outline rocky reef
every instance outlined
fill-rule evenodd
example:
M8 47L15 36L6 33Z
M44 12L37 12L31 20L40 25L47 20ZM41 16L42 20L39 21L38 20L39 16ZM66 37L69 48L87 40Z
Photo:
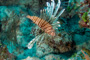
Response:
M16 57L11 53L8 52L8 50L6 46L2 46L1 48L0 46L0 60L15 60Z
M90 55L90 20L90 1L88 0L61 0L61 8L58 10L61 11L62 9L66 9L65 10L60 17L59 16L57 20L61 23L58 23L60 27L55 27L56 35L55 37L52 37L47 34L40 29L37 25L33 23L30 19L26 18L27 15L36 16L40 16L40 10L46 9L47 7L46 2L50 3L51 4L53 0L24 0L26 1L20 0L9 0L3 1L5 0L0 0L0 60L35 60L57 60L70 59L72 60L76 59L80 60L85 60L85 58L82 52L80 51L83 50L89 57ZM39 35L38 39L35 43L31 49L27 49L29 48L27 46L30 41L32 41L32 39L36 38L37 35ZM53 1L56 3L58 3L58 1L56 0ZM44 37L41 36L43 35ZM59 13L58 11L57 13Z

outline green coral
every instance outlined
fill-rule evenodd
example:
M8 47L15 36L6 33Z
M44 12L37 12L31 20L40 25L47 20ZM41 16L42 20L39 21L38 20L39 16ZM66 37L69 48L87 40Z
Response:
M87 18L88 12L85 12L82 17L83 21L86 22L87 22L87 20L88 16Z
M72 57L76 57L77 53L74 53L71 57L72 59Z
M72 11L71 10L70 6L68 6L67 9L68 12Z
M67 11L70 12L73 10L75 10L75 11L79 9L81 7L76 6L76 4L72 4L74 5L71 5L67 7Z

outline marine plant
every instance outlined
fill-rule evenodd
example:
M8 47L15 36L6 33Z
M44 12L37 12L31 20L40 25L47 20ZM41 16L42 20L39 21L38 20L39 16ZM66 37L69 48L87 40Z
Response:
M30 41L27 46L30 49L33 47L33 45L36 41L40 40L39 45L41 43L42 40L47 40L51 38L53 38L58 35L56 33L57 31L56 30L58 26L60 27L60 22L57 21L60 15L64 12L65 9L63 9L58 13L59 10L60 9L61 1L60 0L58 0L58 2L57 5L55 6L55 3L54 0L51 0L51 4L49 2L47 2L47 8L40 11L40 18L35 16L30 16L29 15L26 17L32 20L32 21L35 22L37 25L34 27L34 31L33 34L35 34L36 37L34 39ZM52 29L55 30L55 35L52 36L52 34L51 35L49 33L48 34L43 31L46 30L46 32L49 31L51 33L51 32L54 32L54 31L52 31ZM46 26L46 29L42 29L43 27L40 27L40 26L44 25L44 28ZM43 23L39 25L39 23ZM37 18L37 20L35 20ZM41 20L43 20L42 22ZM40 20L38 21L38 20ZM45 23L47 23L45 24ZM34 21L35 20L35 21ZM49 30L50 30L50 31Z
M89 12L90 14L90 10L87 6L87 10L85 12L81 12L79 15L80 19L79 23L81 27L88 28L90 28L90 18L89 18L90 16ZM84 9L84 8L83 7L83 9Z

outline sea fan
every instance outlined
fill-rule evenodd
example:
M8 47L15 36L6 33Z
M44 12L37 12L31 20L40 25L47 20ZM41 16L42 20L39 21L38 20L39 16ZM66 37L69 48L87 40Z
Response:
M60 9L61 1L60 0L58 0L58 2L57 5L55 6L55 3L54 0L51 0L51 4L49 2L47 2L47 8L40 11L40 18L35 16L30 16L28 15L27 18L31 19L35 24L37 24L37 26L33 28L38 28L34 32L37 32L37 31L39 32L39 31L41 31L41 30L44 31L45 33L43 33L41 34L41 33L37 35L37 33L36 33L36 37L33 40L30 41L27 46L30 49L33 47L33 44L37 41L39 40L41 40L41 41L45 39L46 41L48 38L47 38L49 36L52 37L56 35L54 33L57 33L54 30L57 29L58 26L60 27L59 23L60 24L60 22L57 21L57 20L59 17L64 12L65 9L63 9L58 13L59 10ZM46 25L44 27L47 26L45 30L44 28L41 26ZM46 22L47 24L45 24ZM42 23L42 22L44 22ZM51 30L49 31L49 30ZM37 19L36 18L37 18ZM35 20L36 19L36 20ZM51 33L50 32L51 32ZM53 32L53 33L52 32ZM52 34L51 34L52 33ZM53 35L52 34L53 34ZM51 36L50 35L51 35Z

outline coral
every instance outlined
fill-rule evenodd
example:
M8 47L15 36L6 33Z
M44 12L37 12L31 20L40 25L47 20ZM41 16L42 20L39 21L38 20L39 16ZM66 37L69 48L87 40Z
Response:
M38 57L42 57L51 53L54 52L53 48L52 48L43 41L41 44L38 44L37 42L36 47L37 51L36 49L36 54Z
M4 59L9 60L15 60L15 56L13 54L9 53L7 47L5 46L6 47L1 47L0 50L0 60L6 60Z
M49 0L39 0L39 7L42 8L46 6L46 2Z
M62 15L61 17L64 17L64 18L71 18L77 14L78 10L79 10L80 6L78 6L76 5L75 0L69 0L69 1L67 1L68 4L66 5L67 6L65 12ZM65 2L66 2L66 1ZM67 14L66 14L67 13Z
M24 0L26 1L20 0L19 3L19 5L23 7L24 8L28 8L28 10L30 10L34 12L34 15L38 15L40 7L39 6L39 1L37 0Z
M80 21L79 21L80 26L84 27L84 28L90 28L89 26L90 26L90 18L89 17L90 14L89 13L90 13L90 9L87 6L85 7L84 5L83 9L80 10L80 11L83 10L83 12L80 13L79 16L80 17ZM86 7L87 7L87 8ZM83 9L84 9L84 10ZM86 9L86 10L85 10Z
M89 56L85 54L83 50L80 51L84 54L86 60L90 60L90 57Z
M13 6L15 7L10 7L2 6L2 8L1 13L7 16L3 17L2 17L0 21L1 21L2 27L1 25L2 32L0 32L0 39L3 44L7 46L9 52L15 55L16 57L17 55L17 59L23 59L19 56L23 56L23 58L25 58L29 55L33 56L31 52L30 54L30 51L34 52L36 50L31 51L33 50L28 50L26 47L26 46L29 40L30 41L34 36L33 37L30 33L31 28L33 24L28 20L25 18L27 14L24 10L21 9L21 7L17 7ZM26 51L28 52L23 52Z
M89 45L90 41L88 41L89 43L85 42L81 45L79 46L77 45L78 48L80 48L75 50L79 50L73 54L70 58L73 58L78 59L78 58L83 60L86 59L85 57L82 53L81 49L85 52L87 53L87 57L90 56L90 49L89 51L90 47L89 49L90 46Z
M62 31L60 38L61 36L61 40L59 37L59 39L55 39L49 40L48 45L49 43L49 47L50 45L56 52L63 53L73 50L75 48L75 44L71 39L71 38L67 33L63 32ZM57 36L56 38L58 38ZM58 40L59 40L59 41L58 42Z
M21 59L24 60L41 60L39 58L33 57L28 56L26 59Z
M70 58L76 57L77 53L74 53Z
M5 0L0 0L0 6L20 6L20 7L28 9L28 11L29 13L31 9L33 12L36 12L32 14L37 15L39 12L40 7L39 6L39 2L41 1L35 0L24 0L26 1L20 0L9 0L3 1ZM0 10L1 10L1 9L0 8Z
M11 0L13 1L9 0L5 0L7 1L1 0L0 1L0 5L11 5L18 4L18 1L20 0Z
M90 50L83 47L82 50L85 51L90 57Z
M41 57L44 56L45 56L52 53L52 54L55 53L57 54L64 53L72 51L75 47L75 43L69 38L71 38L67 33L63 32L62 31L61 36L59 33L59 36L52 38L48 37L48 38L43 40L42 43L39 39L36 43L36 47L37 51L36 52L37 56Z
M45 59L46 60L63 60L63 58L59 55L50 54L44 57Z

